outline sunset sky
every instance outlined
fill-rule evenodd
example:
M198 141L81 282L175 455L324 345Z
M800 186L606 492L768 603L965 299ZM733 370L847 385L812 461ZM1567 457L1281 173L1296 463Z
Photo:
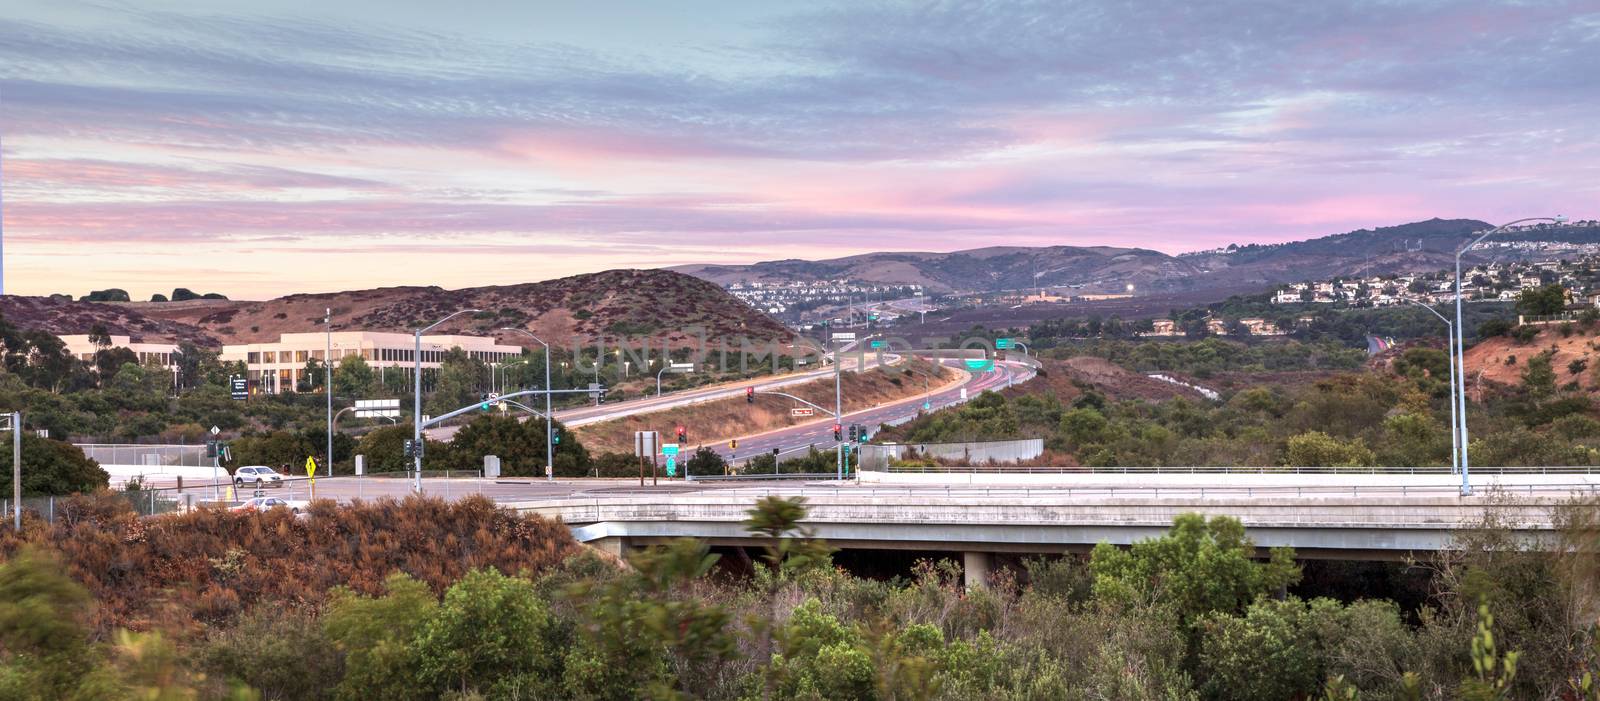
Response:
M1600 212L1600 0L1498 2L1153 0L975 3L611 2L328 0L0 1L0 153L3 157L5 293L39 294L122 287L139 299L180 286L245 298L401 284L508 284L618 267L832 257L874 250L948 250L998 244L1140 246L1174 253L1232 243L1281 241L1436 217L1494 220L1557 213L1588 217Z

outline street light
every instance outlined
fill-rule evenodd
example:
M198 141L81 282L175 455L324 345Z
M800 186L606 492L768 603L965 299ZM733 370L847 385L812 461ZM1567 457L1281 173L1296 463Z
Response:
M1456 379L1458 384L1457 400L1459 404L1457 416L1459 424L1461 495L1468 496L1472 494L1469 478L1469 443L1466 416L1464 346L1464 327L1462 319L1462 296L1461 259L1463 254L1488 237L1521 223L1536 221L1544 221L1560 224L1565 223L1566 218L1560 215L1553 217L1535 217L1519 219L1494 228L1457 250L1454 257L1455 309L1455 349L1459 372Z
M546 408L545 412L547 459L547 480L553 481L553 415L551 411L551 381L550 350L549 345L527 330L518 328L502 327L498 331L517 333L524 335L544 346L545 356L544 368L545 372L545 386Z
M325 308L325 354L324 358L325 372L325 381L324 392L326 397L327 415L326 437L327 441L325 457L328 477L332 478L332 451L333 419L331 377L332 367L331 344L331 308Z
M422 436L421 432L422 420L422 396L421 392L422 376L421 353L421 338L422 334L461 314L482 312L478 309L464 309L452 313L425 327L414 329L414 392L413 423L414 431L413 444L414 448L413 457L415 473L414 480L414 493L422 494Z
M1452 471L1460 470L1460 450L1457 415L1456 384L1457 372L1455 356L1451 351L1454 335L1454 324L1448 319L1431 307L1415 300L1407 299L1409 303L1424 309L1437 317L1447 325L1447 358L1449 370L1449 386L1450 420L1452 447Z

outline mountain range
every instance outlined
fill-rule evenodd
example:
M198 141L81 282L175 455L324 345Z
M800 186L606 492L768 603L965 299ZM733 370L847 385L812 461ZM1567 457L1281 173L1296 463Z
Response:
M679 346L702 334L713 340L746 336L754 341L787 340L790 330L708 281L665 270L613 270L533 283L448 290L437 287L398 287L287 296L264 301L192 300L181 302L76 302L53 297L0 296L0 315L22 329L39 329L60 335L85 333L98 324L114 335L126 334L147 341L186 341L203 345L276 341L280 333L322 331L326 310L332 309L331 329L406 332L463 309L483 310L454 318L433 332L495 335L493 330L505 327L526 329L553 345L568 346L604 338L649 338ZM523 345L531 343L522 335L501 333L502 341Z
M815 261L789 259L742 265L689 265L670 268L723 285L737 283L835 280L901 285L918 284L933 293L977 292L1055 287L1102 293L1172 292L1252 285L1262 286L1339 276L1433 271L1450 266L1455 249L1466 242L1471 233L1491 226L1475 219L1434 219L1400 225L1355 231L1282 244L1253 244L1175 255L1142 248L1053 246L1039 247L991 247L949 252L879 252ZM1523 239L1587 240L1600 238L1600 229L1560 229L1515 235Z

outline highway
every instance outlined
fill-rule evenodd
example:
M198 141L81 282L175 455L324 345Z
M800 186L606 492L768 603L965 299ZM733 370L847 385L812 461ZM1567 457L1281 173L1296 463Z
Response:
M479 494L501 503L536 502L540 500L723 497L753 500L770 495L818 498L855 497L894 501L929 499L964 500L978 499L1043 500L1060 503L1163 499L1235 502L1255 500L1302 502L1310 508L1324 499L1451 499L1466 503L1489 503L1503 497L1571 498L1600 496L1600 475L1579 472L1544 474L1473 474L1475 497L1459 497L1459 478L1449 474L1433 475L1346 473L1315 475L1178 473L1118 475L1075 472L1033 476L1029 483L1008 482L1005 475L991 475L990 481L964 474L936 475L908 475L901 473L863 473L861 481L803 480L693 480L659 478L656 484L639 485L637 479L595 479L515 477L484 479L473 473L451 478L428 476L423 481L425 495L452 499ZM402 472L362 477L319 478L315 482L316 498L348 502L355 499L402 498L411 494L412 483ZM286 481L285 487L265 489L262 494L300 501L310 497L311 482L300 476ZM213 488L192 482L181 492L197 503L212 500ZM157 490L165 499L180 493L170 488ZM234 500L251 497L251 490L243 490ZM896 482L907 476L921 478L913 482Z
M747 387L754 386L758 391L776 389L830 377L836 372L831 364L822 368L716 384L631 400L555 410L556 419L569 428L639 414L665 410L696 403L742 397ZM876 354L868 354L859 357L846 355L844 361L844 371L855 372L858 366L868 369L876 367L880 361ZM450 440L459 429L460 424L427 429L423 431L429 439L444 441ZM884 366L900 362L900 356L884 353L882 359ZM542 408L542 401L526 397L521 400L535 409Z
M964 369L960 360L943 360L942 364L963 373L964 377L928 394L915 396L871 408L845 414L842 424L847 427L851 424L860 424L875 432L881 424L891 424L913 418L927 406L933 411L964 402L961 391L966 390L967 399L974 398L984 391L1001 389L1010 385L1031 379L1035 374L1032 368L1020 362L999 362L991 371L971 372ZM805 454L813 445L820 450L829 449L834 445L832 430L834 422L830 416L815 421L756 434L738 437L738 449L730 449L723 440L708 445L729 461L743 461L778 449L780 459ZM775 396L770 401L790 401Z

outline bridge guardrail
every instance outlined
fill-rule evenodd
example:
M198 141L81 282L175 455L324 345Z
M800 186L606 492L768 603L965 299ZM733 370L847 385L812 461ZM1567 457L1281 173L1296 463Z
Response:
M1274 467L1252 466L1130 466L1124 467L1050 466L890 466L883 471L894 473L967 474L1259 474L1263 475L1282 474L1388 474L1403 475L1458 474L1449 466L1400 467ZM1515 466L1507 467L1471 466L1471 474L1600 474L1600 466Z

